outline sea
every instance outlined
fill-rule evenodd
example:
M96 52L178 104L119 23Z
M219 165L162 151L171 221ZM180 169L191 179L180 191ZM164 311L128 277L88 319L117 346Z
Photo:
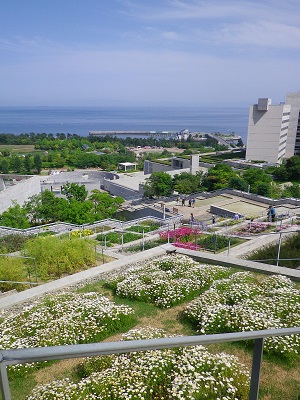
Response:
M245 107L169 107L165 106L159 107L116 107L112 106L92 107L68 106L60 107L49 106L23 107L7 107L0 107L0 133L10 133L14 134L29 133L62 133L76 134L82 136L88 136L90 131L160 131L177 132L187 128L190 132L203 132L207 133L218 132L226 134L233 132L238 135L246 142L249 109Z

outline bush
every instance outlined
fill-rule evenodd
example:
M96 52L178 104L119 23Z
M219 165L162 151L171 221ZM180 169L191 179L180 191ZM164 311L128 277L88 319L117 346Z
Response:
M28 281L28 275L26 267L22 258L12 257L6 256L8 257L0 257L0 281L5 281L24 282ZM0 282L0 291L7 291L13 289L19 289L23 290L27 286L22 284L12 283Z
M122 240L122 233L118 232L110 232L105 235L106 234L101 234L97 236L97 240L100 241L104 243L106 236L106 244L107 246L111 246L114 244L121 244ZM127 243L142 238L142 234L139 234L127 232L123 234L123 243Z
M280 259L291 259L287 260L279 261L279 266L282 266L290 268L295 268L299 267L300 241L300 232L283 241L281 246L280 253ZM263 262L274 265L277 265L278 248L278 243L267 245L251 253L246 259L253 260L266 260Z
M0 253L9 253L19 251L21 250L23 246L29 238L30 237L18 234L11 234L0 238Z
M27 242L25 246L25 251L26 255L36 258L36 263L38 275L41 279L47 279L51 277L59 277L63 274L71 274L88 268L95 265L96 260L94 250L91 245L87 240L83 240L76 238L69 240L68 238L64 239L60 239L56 237L46 237L40 238L38 237Z

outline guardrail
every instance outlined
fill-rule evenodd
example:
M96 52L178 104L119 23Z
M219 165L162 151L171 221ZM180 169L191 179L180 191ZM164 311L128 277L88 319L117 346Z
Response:
M293 335L300 334L300 327L286 328L255 331L218 334L176 337L155 339L97 343L46 347L19 349L0 350L0 388L2 396L2 400L11 400L11 396L9 383L6 366L11 365L44 361L76 358L141 351L190 346L249 340L254 340L254 345L251 376L249 394L249 400L257 400L258 398L264 339L270 337Z

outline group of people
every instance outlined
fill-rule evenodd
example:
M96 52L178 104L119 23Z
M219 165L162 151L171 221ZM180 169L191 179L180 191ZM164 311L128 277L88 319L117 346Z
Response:
M179 195L177 199L177 204L180 204L180 200L181 201L181 205L184 206L185 206L186 202L186 198L184 197L180 198ZM189 198L188 201L188 206L190 207L194 207L195 205L195 198Z
M276 210L274 206L269 206L267 213L268 221L271 222L275 222L276 214Z

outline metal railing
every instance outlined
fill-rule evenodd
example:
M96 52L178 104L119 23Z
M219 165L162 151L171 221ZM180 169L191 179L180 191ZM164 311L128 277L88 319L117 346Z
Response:
M2 396L2 400L11 400L11 396L9 383L6 366L11 365L44 361L77 358L142 351L181 347L239 341L250 340L254 340L254 345L249 394L249 400L257 400L259 392L260 373L262 361L264 339L270 337L274 337L300 334L300 327L286 328L244 332L227 333L223 334L188 336L166 338L112 342L57 346L49 347L1 350L0 353L0 388Z

